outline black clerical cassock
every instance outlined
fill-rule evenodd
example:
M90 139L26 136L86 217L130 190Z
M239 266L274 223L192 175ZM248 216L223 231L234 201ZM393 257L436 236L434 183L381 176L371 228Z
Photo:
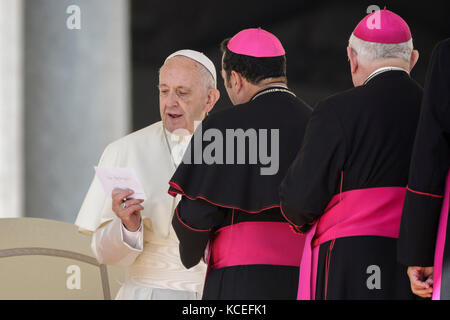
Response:
M428 70L420 119L411 164L409 182L404 205L398 247L398 255L399 261L408 266L434 266L433 285L433 299L450 299L450 250L449 241L446 241L448 233L448 219L450 184L450 180L446 179L450 164L450 38L439 43L434 49Z
M304 241L304 236L293 233L280 213L278 187L300 146L311 109L286 88L276 86L266 88L256 94L251 101L209 116L196 131L181 163L171 180L169 194L181 194L182 198L177 207L172 223L180 242L180 254L183 264L188 268L198 264L202 258L208 262L208 268L203 295L203 299L295 299L297 294L299 267Z
M286 218L299 232L308 232L302 262L299 289L299 299L413 299L405 267L396 262L396 245L404 196L408 179L408 171L419 114L422 89L405 71L382 69L362 85L325 99L315 107L306 131L303 145L280 187L280 195L283 212Z

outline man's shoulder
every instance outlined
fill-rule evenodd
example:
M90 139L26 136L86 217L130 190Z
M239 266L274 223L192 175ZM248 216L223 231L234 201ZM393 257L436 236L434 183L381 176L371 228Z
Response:
M436 45L435 50L443 52L441 51L443 51L447 53L450 52L450 38L448 38L446 39L441 41Z
M256 112L261 112L256 107L249 102L229 107L213 113L208 116L204 119L202 123L202 127L206 129L209 128L216 128L220 129L233 128L242 125L242 121L244 121L247 119L251 119L251 116L254 116Z
M214 127L218 124L223 124L228 122L229 121L233 121L234 118L235 120L236 114L237 108L233 106L234 107L227 107L224 109L215 112L207 116L202 122L202 126L205 127Z
M355 102L355 100L358 100L361 95L360 91L358 87L353 88L333 94L317 102L313 110L312 115L316 117L332 117L334 118L336 114L341 113L342 109L347 107Z
M438 61L439 68L444 72L449 70L450 66L449 57L450 59L450 38L448 38L438 43L433 50L432 61L435 55L438 60Z
M248 102L225 108L210 115L203 121L202 128L223 128L221 129L240 127L245 127L248 125L257 125L263 123L267 123L267 119L271 119L274 121L280 120L281 115L288 113L293 116L289 119L283 118L284 123L288 122L292 119L296 124L299 119L308 120L312 112L312 108L304 101L296 97L291 97L289 94L281 97L281 102L286 101L285 104L277 104L272 103L268 104L266 100L260 100L256 99ZM280 110L280 106L284 106L281 112ZM258 118L254 116L258 114Z
M110 151L121 149L134 145L138 145L142 143L147 143L151 142L151 138L161 135L163 129L162 120L152 124L148 126L133 132L112 142L108 145L106 149Z
M356 99L363 97L366 93L366 88L363 86L359 86L357 87L349 88L349 89L333 94L325 98L318 103L326 106L331 105L337 106L341 105L346 102L353 101Z

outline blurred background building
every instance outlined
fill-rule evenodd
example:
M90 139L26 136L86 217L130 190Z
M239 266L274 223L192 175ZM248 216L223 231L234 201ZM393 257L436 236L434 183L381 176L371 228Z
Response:
M352 86L345 49L351 32L367 12L367 8L374 4L396 12L408 22L412 32L415 46L420 52L420 58L411 75L423 86L427 66L433 46L439 41L450 36L450 22L444 1L413 2L407 1L389 1L381 3L358 1L309 1L303 0L253 1L231 0L227 1L97 0L0 0L0 217L28 216L59 220L73 223L92 179L96 165L104 148L112 141L130 132L146 126L160 119L157 88L158 70L167 55L179 49L188 48L201 51L210 57L220 71L220 42L244 28L261 27L277 35L286 49L289 85L297 95L313 106L321 99ZM213 111L231 106L221 80L218 87L223 95Z

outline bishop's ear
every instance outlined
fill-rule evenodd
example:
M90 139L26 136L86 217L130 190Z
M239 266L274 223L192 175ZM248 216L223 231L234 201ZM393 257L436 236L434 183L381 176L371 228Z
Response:
M234 87L235 92L237 93L242 89L243 83L243 78L241 74L233 70L231 72L230 80L230 84L233 89Z
M411 71L417 62L419 58L419 54L418 50L413 50L411 54L410 63L410 70L408 71Z
M349 46L347 46L347 54L350 65L352 75L353 74L357 72L358 66L357 54L355 50Z

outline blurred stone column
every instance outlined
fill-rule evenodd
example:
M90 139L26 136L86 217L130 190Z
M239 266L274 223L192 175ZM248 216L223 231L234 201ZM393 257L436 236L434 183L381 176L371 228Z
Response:
M26 198L25 215L64 221L73 223L92 179L94 174L93 166L97 164L101 154L108 143L128 133L130 129L131 114L129 72L129 0L25 0L25 174Z
M23 144L23 117L22 84L23 79L22 68L22 40L23 4L21 0L0 0L0 36L0 218L11 217L20 217L23 213L23 203L24 199L23 186L23 158L22 154Z

